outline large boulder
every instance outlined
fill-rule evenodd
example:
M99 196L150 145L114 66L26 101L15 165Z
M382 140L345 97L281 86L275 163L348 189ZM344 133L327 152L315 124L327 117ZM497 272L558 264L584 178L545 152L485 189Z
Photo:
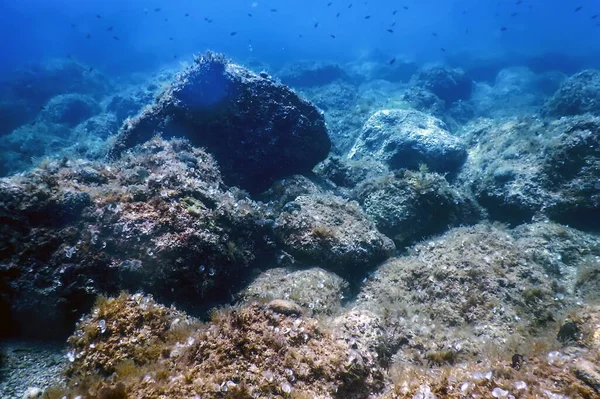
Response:
M182 136L190 140L192 144L206 148L218 161L226 183L238 186L256 194L268 188L275 179L298 173L308 172L328 154L331 146L323 116L310 102L302 99L290 89L272 80L265 74L258 75L227 60L222 56L208 53L204 56L196 58L194 64L175 77L171 85L152 106L148 107L138 116L125 122L111 152L111 156L117 156L125 150L148 140L157 133L162 133L164 137Z
M493 219L515 224L531 221L532 217L549 217L556 221L585 229L597 229L600 216L600 185L597 180L600 173L600 118L588 116L567 117L551 122L537 118L514 118L500 121L482 120L472 124L464 132L473 145L469 151L469 157L459 177L472 190L480 204L485 207Z
M395 247L392 241L380 233L355 202L350 202L338 197L322 195L300 196L286 205L275 224L275 233L282 246L299 261L308 264L318 265L326 269L335 271L344 276L354 277L362 275L365 270L383 261L393 254Z
M351 159L360 159L366 156L371 156L387 164L390 169L419 169L423 164L433 171L444 172L454 172L463 164L467 155L466 148L461 139L452 135L448 132L444 123L435 117L413 110L392 109L379 111L372 115L365 124L361 134L347 156Z
M481 212L474 199L460 189L450 186L444 177L436 173L416 172L404 170L395 173L369 179L358 185L354 191L354 197L373 221L381 232L393 239L397 247L401 248L429 235L441 233L450 227L475 223L481 218Z
M202 311L202 305L220 299L239 284L252 268L274 261L275 253L268 215L263 207L247 198L239 189L226 189L214 159L206 153L181 140L165 141L155 139L141 146L137 152L110 163L94 163L86 161L52 161L26 174L0 180L0 303L9 304L9 314L0 329L22 334L46 337L72 331L74 321L91 306L97 294L142 290L170 303L175 301L183 307L193 304L194 311Z
M100 105L91 97L86 95L74 94L64 94L53 97L46 105L39 117L40 119L50 123L62 124L71 127L75 126L87 119L100 112Z
M600 71L596 70L586 70L576 74L565 80L553 96L545 105L544 111L548 115L556 117L578 115L587 113L591 113L595 115L600 115Z
M417 73L414 79L414 85L425 89L431 92L444 101L448 106L454 102L461 100L468 100L471 95L473 87L473 80L460 69L453 69L442 66L431 66L423 69Z

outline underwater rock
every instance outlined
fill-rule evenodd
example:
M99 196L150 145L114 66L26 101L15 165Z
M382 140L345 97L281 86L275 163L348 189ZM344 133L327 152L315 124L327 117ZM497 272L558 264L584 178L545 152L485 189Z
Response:
M395 62L391 65L383 59L379 62L367 61L358 61L347 64L345 67L349 72L353 80L360 83L377 80L385 80L391 82L408 82L411 78L418 70L418 65L413 61L396 57Z
M147 142L134 154L128 154L109 164L84 161L50 161L26 174L0 179L0 284L0 302L10 305L10 323L3 323L1 328L27 335L50 337L68 332L79 315L88 310L96 294L143 290L169 302L176 301L182 306L194 304L195 311L202 311L198 302L216 300L238 286L253 267L274 261L275 253L269 212L262 206L248 199L245 193L224 187L216 164L211 156L182 140L164 141L158 139Z
M547 73L542 75L536 74L526 67L512 67L503 69L497 73L493 86L483 82L476 83L473 92L471 103L475 109L475 113L479 116L499 118L513 116L531 114L535 113L544 102L547 96L553 94L565 77L559 73Z
M71 127L75 126L87 119L100 112L100 106L92 97L79 94L63 94L51 98L45 106L44 110L40 113L39 118L49 123L62 124Z
M582 288L581 286L587 283L593 283L594 266L600 268L600 242L600 237L594 234L586 233L564 225L547 221L525 224L516 227L513 231L513 235L518 239L525 252L546 270L551 276L562 276L563 282L570 292L576 292Z
M319 268L312 268L305 270L292 270L284 268L275 268L263 272L255 279L238 296L240 301L244 303L277 299L290 300L304 308L306 314L311 315L323 314L330 315L338 311L341 307L343 298L349 287L347 282L335 274Z
M98 100L108 93L112 85L105 76L96 71L90 71L89 67L71 60L61 60L57 59L23 68L10 75L4 77L0 92L0 135L7 134L22 125L33 120L50 98L63 94L74 93L90 96Z
M237 309L215 311L210 324L203 326L185 321L184 316L175 316L174 311L141 296L107 299L79 324L76 333L70 338L72 361L68 370L67 395L85 394L94 397L119 390L127 393L128 398L154 397L158 392L167 397L193 397L201 394L203 398L299 397L360 399L382 391L384 378L375 358L367 351L353 348L319 325L317 320L295 314L284 314L272 310L269 303L264 306L256 304ZM91 380L96 382L91 386L85 382Z
M366 213L375 223L379 231L393 239L398 248L412 243L429 235L441 233L450 227L473 224L481 219L482 213L475 200L466 193L457 188L450 186L444 177L438 174L422 171L414 172L405 170L366 180L358 185L353 194L353 198L357 200Z
M269 204L274 211L279 212L289 202L295 200L298 196L305 195L318 195L332 192L333 185L327 186L326 182L320 181L314 178L310 179L308 177L300 175L294 175L287 178L275 181L271 187L260 195L258 199Z
M468 158L459 178L472 189L478 201L488 212L493 219L515 224L531 221L531 217L549 217L553 220L582 229L597 228L596 220L600 219L600 186L598 182L600 169L600 118L588 115L548 121L532 117L515 118L497 121L483 120L470 124L465 130L465 135L472 144Z
M565 80L553 96L549 99L544 108L544 113L549 116L557 117L578 115L590 113L600 117L600 71L590 69L577 73Z
M442 118L446 110L446 103L436 95L430 91L421 87L416 87L412 86L406 90L403 95L403 100L410 104L410 106L419 111L427 113Z
M473 80L460 69L453 69L442 66L427 67L421 70L415 75L413 85L423 88L431 92L446 103L447 106L458 100L468 100L471 95L473 87Z
M461 139L450 134L446 129L446 125L435 117L413 110L392 109L379 111L372 115L365 124L361 134L348 154L348 158L356 160L368 156L373 157L385 163L391 169L419 169L424 163L431 171L442 172L455 172L465 161L467 154L466 147Z
M285 250L294 256L298 261L311 265L316 265L338 273L344 277L361 275L365 270L387 259L395 251L395 246L391 240L377 231L375 226L362 211L356 202L350 202L335 196L316 195L312 196L300 196L293 201L286 204L278 218L274 227L278 240Z
M351 81L350 77L340 65L332 63L309 62L293 63L285 67L274 75L279 78L285 84L295 88L321 86L327 85L336 81Z
M268 78L258 75L215 54L208 53L201 57L197 57L193 65L178 75L170 86L153 105L134 118L126 121L111 152L111 156L115 157L132 147L146 141L159 132L165 137L177 136L189 139L193 145L205 148L217 159L226 184L242 187L252 193L258 193L268 188L274 180L298 173L308 172L328 154L331 146L323 116L311 103L298 97L292 90Z
M0 137L0 176L4 176L29 169L37 159L51 154L54 155L62 153L69 144L69 139L71 134L71 130L68 126L51 123L38 123L34 124L26 124L16 129L9 134Z
M336 153L342 153L348 150L359 133L367 117L358 112L349 112L349 110L357 110L357 104L363 98L359 95L358 88L354 85L345 81L338 80L323 86L302 88L302 94L320 109L324 111L324 115L332 145L332 151Z
M442 236L412 247L407 256L390 259L380 267L365 283L357 297L356 308L372 311L382 318L384 327L389 338L388 345L401 348L394 358L399 362L419 364L424 361L435 365L452 364L460 360L481 358L487 345L497 345L501 351L507 341L529 342L536 333L544 334L548 322L554 320L560 312L574 304L574 299L561 286L561 281L549 276L545 268L529 255L510 231L486 225L456 228ZM468 326L470 332L465 335L463 329Z
M382 163L374 159L366 157L362 158L358 161L350 160L346 158L334 156L330 156L326 160L322 162L315 168L315 172L319 175L328 179L339 187L349 188L353 188L362 181L378 176L387 175L389 172L387 167Z

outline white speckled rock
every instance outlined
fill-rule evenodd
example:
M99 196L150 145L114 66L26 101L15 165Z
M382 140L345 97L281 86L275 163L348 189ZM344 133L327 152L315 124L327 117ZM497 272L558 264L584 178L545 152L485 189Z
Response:
M403 168L416 169L425 164L429 169L440 172L452 172L459 168L467 157L466 147L461 139L450 134L442 121L430 115L414 110L391 109L378 111L369 118L363 128L362 132L349 152L348 157L352 159L360 159L366 156L371 156L385 163L392 169L399 169Z

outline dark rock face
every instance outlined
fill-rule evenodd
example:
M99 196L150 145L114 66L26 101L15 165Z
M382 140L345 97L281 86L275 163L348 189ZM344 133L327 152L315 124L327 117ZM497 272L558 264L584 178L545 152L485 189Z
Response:
M365 123L361 134L348 154L349 158L356 160L366 157L374 157L383 162L391 169L419 169L422 164L426 165L430 170L441 172L455 172L465 160L467 154L465 146L461 139L452 135L446 130L446 126L441 120L418 111L394 109L378 111Z
M595 115L600 115L600 71L594 70L585 70L572 76L565 81L563 83L553 96L545 105L544 112L548 115L557 117L579 115L587 113L591 113Z
M473 80L461 70L457 69L450 69L445 67L437 66L421 70L416 76L415 81L415 85L423 88L431 92L449 105L454 102L460 100L468 100L471 95L473 87Z
M192 144L206 148L218 161L226 183L241 187L253 193L264 191L275 179L298 173L308 172L329 153L331 145L322 114L310 103L298 97L292 90L265 77L257 75L217 55L209 53L196 59L194 65L177 76L167 91L161 95L157 102L135 118L126 122L111 152L112 157L118 155L125 150L150 139L155 134L161 132L165 137L182 136L190 140Z
M271 262L275 252L267 210L234 189L226 190L213 157L181 140L170 141L153 140L142 145L135 155L127 155L113 163L95 163L84 161L51 162L42 169L0 180L0 313L10 313L0 327L0 331L49 337L71 331L74 321L89 308L98 294L111 294L124 290L132 292L143 290L170 303L174 301L184 307L193 303L196 310L201 311L197 304L218 300L237 284L251 268Z
M516 224L528 222L535 216L542 216L583 229L597 229L600 218L600 185L597 180L600 175L600 118L589 116L569 117L550 122L534 118L518 118L500 122L481 121L470 126L467 130L471 141L478 144L471 148L468 159L459 178L470 186L480 204L486 208L493 219Z
M403 171L367 180L360 184L354 191L354 197L359 203L380 231L393 239L398 249L430 235L440 233L449 227L476 223L481 219L482 213L474 200L467 194L449 185L445 178L435 173Z

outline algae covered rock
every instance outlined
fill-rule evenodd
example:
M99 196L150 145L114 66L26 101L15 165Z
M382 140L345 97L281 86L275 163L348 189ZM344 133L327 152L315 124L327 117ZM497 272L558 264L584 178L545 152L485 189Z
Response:
M409 255L388 260L365 283L357 298L355 307L371 311L381 317L388 337L388 346L400 349L394 358L404 363L453 364L461 359L480 358L488 342L503 349L507 343L526 342L555 320L575 302L557 278L548 275L546 269L524 250L524 246L508 231L484 225L478 225L473 227L452 229L443 236L415 246L409 250ZM504 350L517 350L520 348L509 348ZM470 333L463 334L466 327Z
M292 270L284 268L275 268L263 272L248 285L238 296L242 302L249 302L279 299L290 300L303 307L308 314L332 314L340 310L344 297L348 294L349 284L343 279L335 274L319 268L312 268L304 270Z
M169 88L162 94L155 104L147 108L138 116L125 122L111 152L112 156L120 155L126 150L149 139L159 132L165 137L185 137L194 145L206 148L217 160L226 183L257 193L267 189L275 179L298 173L308 172L328 154L331 146L323 116L310 102L302 99L290 89L262 75L258 75L215 54L209 53L195 59L194 64L176 76Z
M317 265L326 269L338 272L343 276L360 274L365 270L388 258L394 252L395 247L392 241L380 233L355 202L350 202L338 197L321 195L319 196L300 196L286 205L276 221L274 229L277 237L284 249L300 261L304 263Z
M359 159L366 156L374 157L388 165L390 169L417 169L423 164L433 171L442 172L455 172L465 160L467 155L466 147L460 138L453 136L448 132L444 123L436 118L418 111L410 110L393 109L379 111L372 115L365 124L361 134L347 156L351 159Z
M600 71L590 69L577 73L565 80L559 88L547 102L544 110L547 115L557 117L579 115L589 113L596 115L600 115Z
M381 232L392 238L398 247L411 243L428 235L440 233L450 227L475 223L481 218L481 211L473 198L458 188L450 186L444 177L437 174L424 171L414 172L405 170L364 181L355 188L353 196L373 221Z
M498 121L482 120L467 127L465 134L474 145L469 149L469 157L461 173L460 180L469 186L481 205L485 207L494 219L516 224L530 221L532 217L543 215L561 223L569 224L579 228L598 228L594 221L600 217L600 186L597 179L600 174L600 118L588 115L575 117L567 117L552 121L531 117L513 118Z
M122 296L116 299L109 299L80 323L76 332L69 340L72 344L66 394L86 394L95 397L103 393L126 392L128 398L143 398L158 395L172 397L235 398L268 397L273 398L302 397L337 398L367 398L383 389L383 373L369 352L353 348L319 325L317 320L295 314L287 314L274 310L277 306L253 304L239 309L216 311L208 325L200 326L174 310L165 308L141 296ZM111 377L109 370L116 371Z
M156 139L143 144L135 154L128 154L117 161L109 163L78 161L50 162L30 173L0 180L0 281L2 302L9 305L9 321L1 326L24 335L59 336L70 330L75 320L89 308L98 293L110 294L126 289L134 292L142 290L162 300L188 305L194 303L195 311L203 311L199 299L215 300L240 284L252 267L271 261L275 254L269 213L259 204L248 199L245 193L224 187L217 165L211 156L181 140L165 141Z

